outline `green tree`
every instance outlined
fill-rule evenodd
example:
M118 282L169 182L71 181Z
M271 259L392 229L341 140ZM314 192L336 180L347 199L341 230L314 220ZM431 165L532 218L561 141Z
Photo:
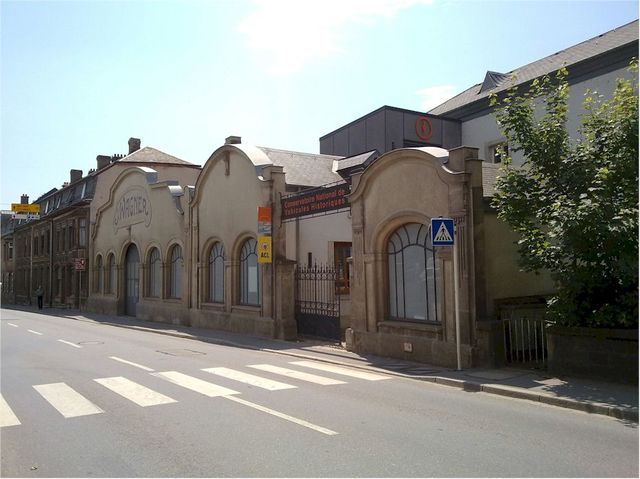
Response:
M570 139L566 129L569 89L566 70L560 70L554 78L547 76L534 82L524 95L513 88L500 103L493 94L491 100L497 107L497 121L508 141L509 151L498 179L493 204L498 212L498 217L508 223L519 235L520 266L527 272L549 271L556 285L556 294L548 301L547 317L558 325L595 327L638 328L638 95L637 64L634 60L630 68L634 81L619 79L612 100L604 101L596 93L588 92L584 104L585 109L578 138ZM513 166L510 153L521 150L525 158L522 167Z

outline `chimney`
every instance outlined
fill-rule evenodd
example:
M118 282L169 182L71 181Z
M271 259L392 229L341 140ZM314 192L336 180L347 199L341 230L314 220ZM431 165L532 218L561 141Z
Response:
M70 172L70 183L73 183L81 179L82 179L83 174L83 170L71 169Z
M29 204L29 196L26 194L22 194L21 197L21 204Z
M130 138L128 141L129 149L128 154L131 154L140 149L141 144L141 140L137 138Z
M111 160L111 157L106 155L99 155L96 157L97 163L97 170L99 170L109 165Z
M239 136L230 136L226 138L225 143L226 144L241 144L241 137Z

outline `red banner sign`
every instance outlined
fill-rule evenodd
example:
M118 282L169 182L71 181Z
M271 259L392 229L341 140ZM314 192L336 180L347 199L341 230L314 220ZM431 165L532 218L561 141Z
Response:
M350 192L348 185L344 184L340 184L326 188L320 188L307 192L303 192L299 194L282 199L282 218L283 220L321 213L324 213L349 207L347 196Z

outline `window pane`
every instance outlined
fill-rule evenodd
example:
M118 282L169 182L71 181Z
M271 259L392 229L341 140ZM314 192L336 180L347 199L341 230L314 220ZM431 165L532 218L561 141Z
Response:
M436 286L436 279L438 275L434 252L430 245L429 227L419 224L408 224L399 228L390 238L387 246L389 289L388 293L389 305L389 313L392 318L401 319L437 321L438 288Z
M150 254L149 275L149 295L153 297L160 297L161 274L160 255L158 249L154 248Z
M181 246L175 245L172 251L171 258L171 273L170 296L172 298L181 298L182 286L183 260Z
M261 298L260 269L256 252L257 243L255 239L251 239L246 241L241 251L240 262L240 300L242 304L253 305L261 305Z
M109 292L113 294L116 290L117 273L114 254L109 257Z
M211 302L224 303L224 249L220 243L216 243L211 250L209 257L209 283L208 300Z

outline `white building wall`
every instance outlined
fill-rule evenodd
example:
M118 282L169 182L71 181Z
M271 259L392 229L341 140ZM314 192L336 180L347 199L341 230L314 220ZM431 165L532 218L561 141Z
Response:
M585 81L570 85L569 110L569 117L567 127L568 132L571 138L577 138L578 128L581 124L580 118L584 112L583 104L587 90L595 90L607 100L611 98L618 78L632 78L632 75L625 67ZM488 114L462 123L462 144L479 148L479 154L480 158L490 161L490 147L504 140L496 122L495 113ZM519 165L523 162L522 153L512 153L514 164Z
M299 265L307 265L309 252L312 256L312 263L322 264L333 263L333 242L352 242L351 216L349 211L339 213L307 218L302 218L286 223L286 253L287 259L296 261Z

